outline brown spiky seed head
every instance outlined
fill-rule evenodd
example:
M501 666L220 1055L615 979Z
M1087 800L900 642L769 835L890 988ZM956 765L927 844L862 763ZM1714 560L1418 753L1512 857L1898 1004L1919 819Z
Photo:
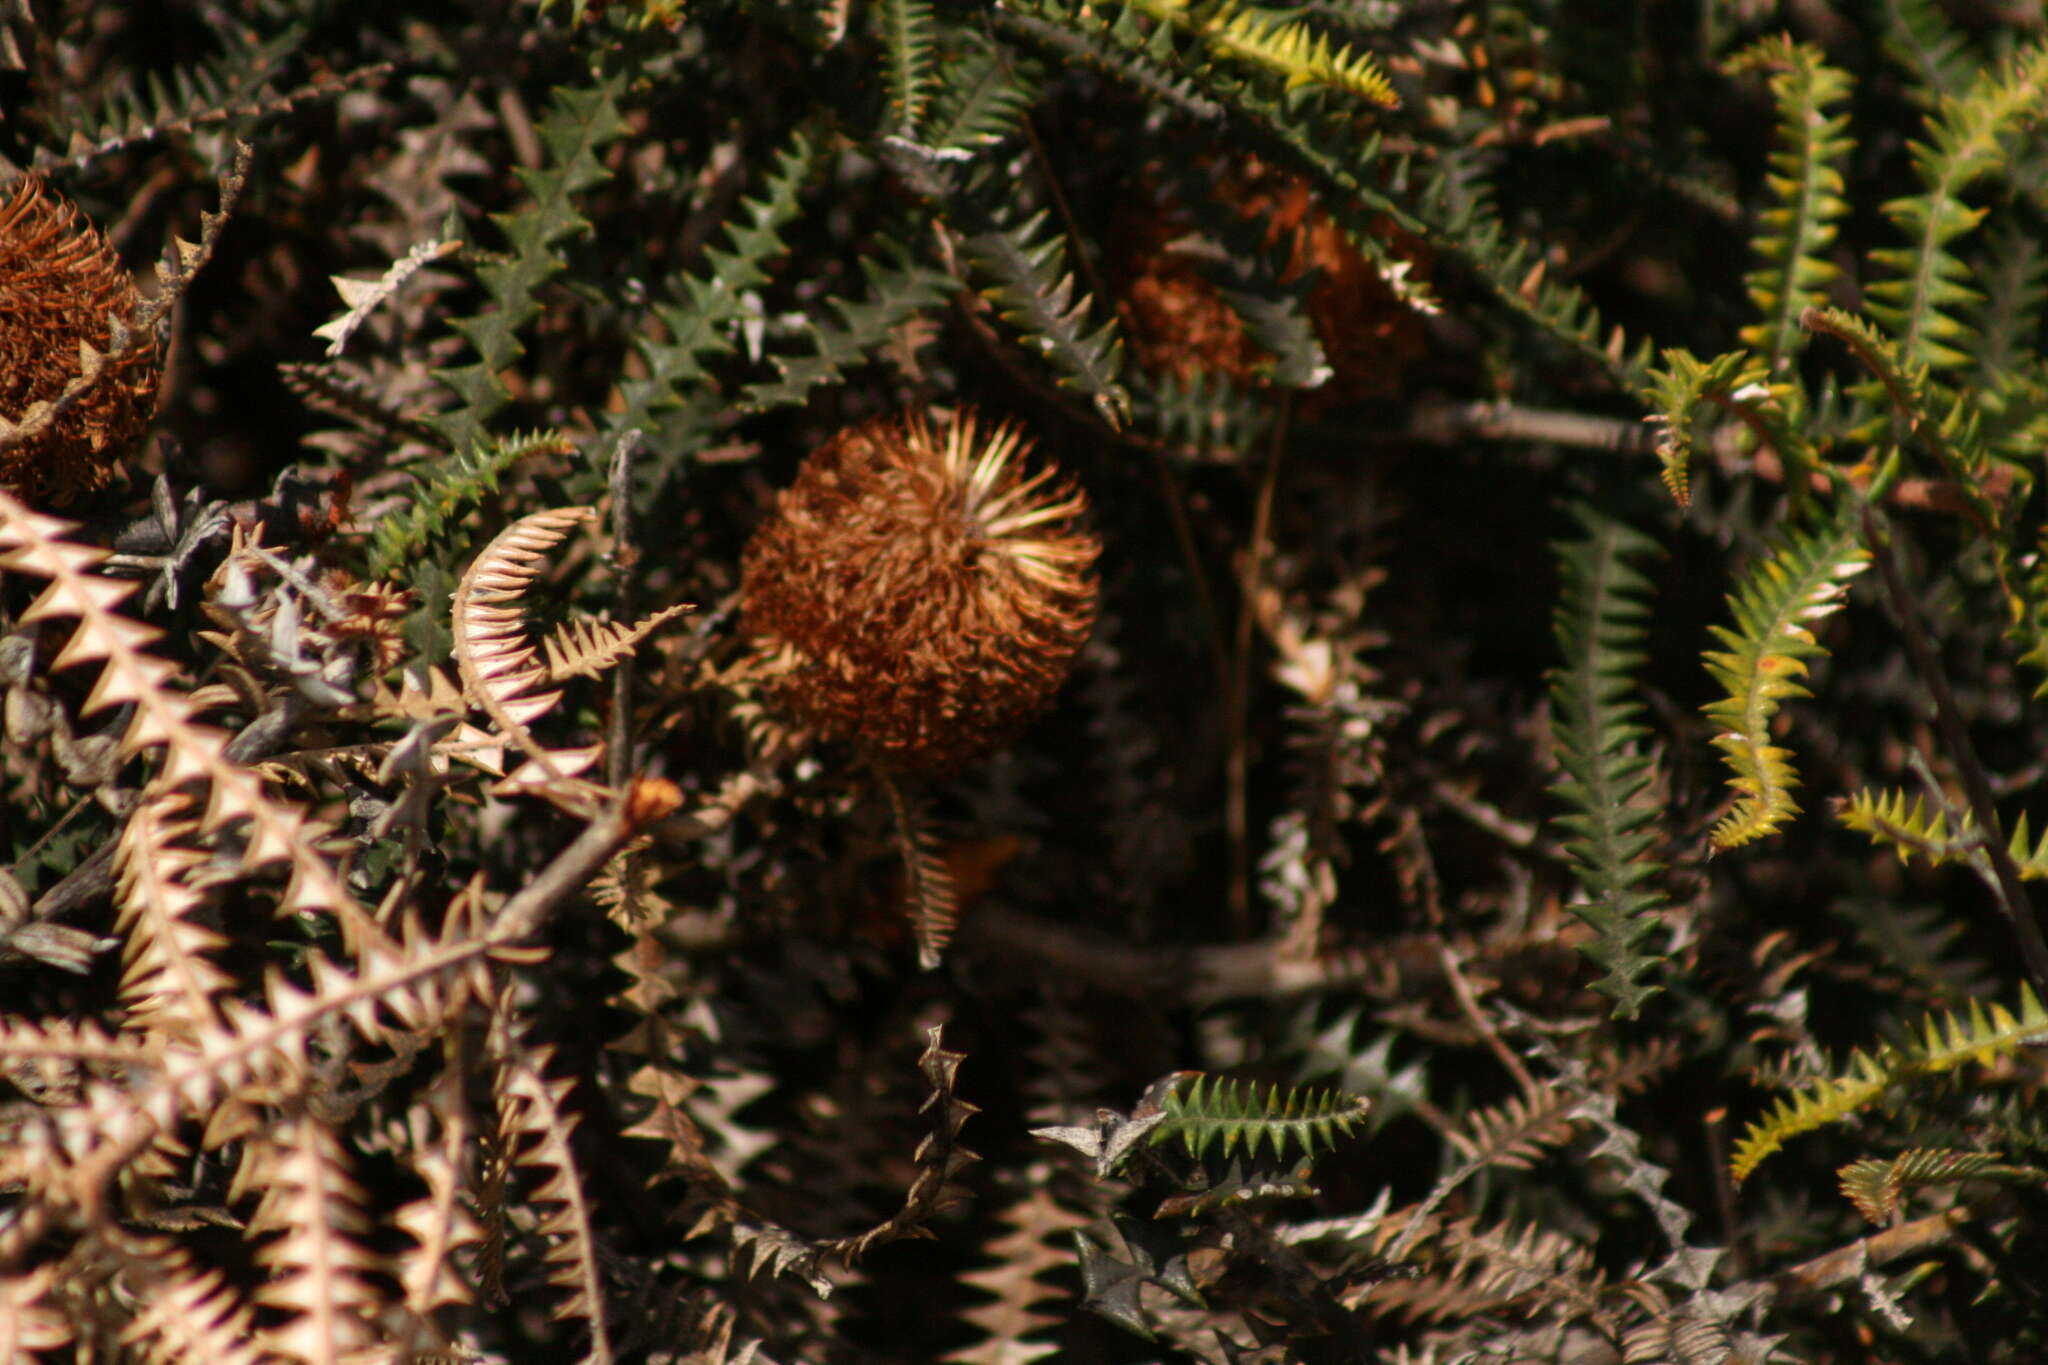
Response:
M117 321L124 326L139 300L131 278L97 232L32 176L19 182L0 204L0 417L10 426L31 420L111 347ZM139 437L151 411L159 373L154 344L145 338L132 345L75 403L33 435L0 450L0 485L33 500L60 504L106 485L113 467Z
M1079 524L1087 505L1080 490L1048 465L1031 466L1031 444L1011 425L981 431L971 412L933 426L917 415L878 419L840 432L812 453L747 547L743 562L743 625L752 637L785 656L777 698L802 721L832 739L850 742L895 771L927 774L955 769L1002 744L1047 703L1066 676L1094 621L1099 540Z

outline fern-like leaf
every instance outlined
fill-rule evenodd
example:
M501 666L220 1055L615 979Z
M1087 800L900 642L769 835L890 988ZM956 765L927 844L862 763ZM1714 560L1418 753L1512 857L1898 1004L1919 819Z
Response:
M993 1302L964 1311L961 1318L982 1333L982 1340L944 1356L947 1365L1027 1365L1060 1349L1053 1341L1038 1339L1038 1334L1059 1324L1059 1316L1039 1310L1039 1305L1059 1293L1039 1277L1072 1264L1069 1238L1087 1219L1063 1208L1044 1188L1036 1188L997 1215L1006 1232L986 1245L985 1252L998 1263L990 1268L962 1273L961 1281L994 1297ZM1049 1243L1057 1235L1060 1245Z
M1664 484L1681 507L1690 506L1690 467L1697 441L1696 414L1703 408L1740 420L1757 445L1777 451L1791 473L1794 489L1804 487L1799 473L1812 464L1815 456L1793 415L1799 402L1798 389L1787 383L1772 384L1766 364L1745 351L1728 352L1704 363L1683 349L1675 348L1663 352L1664 367L1650 372L1641 393L1659 433L1657 448Z
M446 1068L435 1080L428 1095L414 1107L411 1129L422 1138L438 1125L438 1141L421 1141L410 1155L409 1167L427 1185L426 1195L399 1208L392 1216L393 1224L413 1240L415 1251L398 1254L396 1274L404 1293L406 1308L418 1320L427 1321L435 1310L446 1305L470 1303L474 1295L457 1268L455 1252L482 1241L482 1229L458 1197L473 1135L467 1107L460 1100L465 1075L457 1068Z
M1953 22L1940 0L1885 0L1883 38L1885 50L1913 79L1907 90L1913 97L1925 101L1961 94L1982 68L1967 34Z
M814 389L841 380L843 369L859 363L890 340L896 328L920 313L943 304L957 287L950 277L930 267L902 258L886 267L873 257L864 256L860 266L868 281L867 298L857 303L835 295L826 305L838 315L837 320L807 319L805 336L812 349L807 355L770 357L782 376L778 382L752 385L745 394L746 406L760 411L804 402Z
M572 620L558 627L543 642L548 681L552 684L573 676L597 678L635 650L655 629L692 608L680 603L650 614L628 624L606 621Z
M368 554L369 577L380 578L422 558L435 557L445 544L449 527L495 489L507 468L536 454L568 455L575 449L565 437L554 431L538 431L525 435L488 438L452 457L439 462L421 476L407 509L379 519L373 531ZM426 609L438 609L438 603L425 603Z
M318 69L305 83L280 91L272 84L280 75L301 64L315 20L310 11L290 5L252 6L270 17L285 15L284 23L266 32L245 13L242 22L210 26L209 37L223 46L220 52L194 62L151 71L139 85L126 81L98 107L49 130L33 149L32 170L47 171L64 164L81 167L129 147L237 123L246 134L257 121L276 118L314 100L330 99L389 75L389 63L368 63L346 72Z
M213 959L227 941L198 917L208 898L192 884L194 871L206 862L205 854L180 842L193 828L176 814L187 799L156 790L140 801L123 829L116 856L118 884L116 932L123 940L124 968L121 989L130 1025L184 1037L216 1017L214 999L234 981Z
M929 1090L919 1112L931 1116L931 1128L920 1141L913 1155L917 1173L897 1213L863 1233L825 1244L819 1252L853 1266L875 1246L924 1233L926 1223L957 1200L956 1175L980 1157L958 1140L963 1126L980 1108L957 1096L957 1072L966 1054L945 1050L941 1026L926 1029L926 1045L916 1065Z
M1043 356L1054 368L1059 384L1086 393L1109 425L1119 428L1129 424L1130 398L1120 382L1124 346L1116 320L1108 316L1092 334L1088 329L1093 311L1091 297L1075 298L1074 275L1067 269L1065 241L1057 231L1048 231L1049 211L1040 209L1011 230L994 225L967 238L966 248L978 274L989 282L982 292L996 305L999 317L1021 333L1025 347Z
M218 1021L198 1030L192 1044L139 1059L130 1054L131 1075L125 1084L92 1082L87 1130L79 1136L79 1189L98 1188L180 1117L209 1116L211 1125L230 1128L247 1116L247 1105L221 1105L222 1098L252 1085L290 1095L305 1086L310 1041L347 1024L368 1043L399 1048L444 1021L455 1005L479 987L476 975L488 955L504 946L477 932L470 916L451 913L439 939L429 939L408 925L401 944L365 946L360 971L353 974L316 953L304 959L309 988L304 990L274 971L265 981L266 1006L222 1008ZM98 1040L89 1035L71 1040L41 1036L16 1037L0 1030L0 1058L22 1048L30 1056L57 1043L91 1047Z
M395 259L379 278L367 281L337 275L329 278L347 307L342 315L314 329L312 334L330 341L325 356L331 360L341 355L349 338L377 308L393 297L425 266L460 249L460 242L430 241L417 242L404 256Z
M525 350L516 333L540 313L539 288L566 265L556 248L567 239L591 228L574 206L578 196L610 177L598 154L627 131L616 101L626 77L601 78L588 88L560 87L535 132L549 155L543 168L516 172L532 199L526 206L495 219L511 247L506 256L486 260L476 271L493 307L480 315L455 319L450 325L470 343L478 356L474 363L437 372L437 377L460 398L460 406L434 420L451 448L464 451L483 442L488 421L510 401L510 392L499 377Z
M1419 211L1430 239L1454 243L1465 264L1491 289L1497 301L1603 369L1617 385L1632 388L1642 383L1649 369L1650 347L1646 340L1631 349L1620 327L1607 328L1597 307L1575 286L1549 277L1546 260L1536 253L1530 241L1472 203L1452 211L1442 189L1448 181L1440 177L1425 185L1418 199Z
M1836 810L1836 817L1844 827L1871 835L1874 840L1891 846L1903 861L1916 854L1936 866L1967 857L1970 851L1981 846L1981 838L1972 838L1971 825L1965 815L1954 835L1950 834L1946 812L1937 808L1930 817L1925 796L1914 796L1900 790L1864 788L1854 794Z
M1214 166L1195 164L1166 172L1168 195L1176 210L1187 213L1202 236L1203 248L1193 255L1199 270L1243 324L1248 341L1272 359L1265 369L1272 382L1287 388L1313 388L1326 381L1331 371L1307 306L1314 275L1283 281L1284 260L1277 260L1267 241L1267 224L1240 216L1218 201L1210 184Z
M1472 188L1486 173L1451 154L1425 166L1390 165L1377 134L1361 130L1356 121L1319 117L1312 106L1300 108L1252 87L1211 79L1200 88L1219 102L1228 104L1278 142L1322 193L1322 206L1388 279L1391 268L1380 242L1386 221L1421 238L1472 273L1509 310L1595 366L1620 388L1637 388L1648 371L1651 352L1647 341L1630 346L1621 328L1608 326L1583 290L1550 274L1541 244L1508 227L1486 196Z
M930 0L878 0L873 10L883 38L886 86L891 127L895 134L916 141L932 92L936 27Z
M385 449L409 442L439 449L440 438L433 428L404 411L395 395L386 395L364 371L338 363L282 362L276 368L286 387L311 410L339 419L355 432L379 443Z
M905 903L919 949L920 965L928 970L938 966L957 926L959 914L958 893L953 877L939 849L932 826L917 795L905 791L895 778L878 767L872 770L890 806L896 829L905 882Z
M527 727L561 701L559 690L534 691L553 676L524 632L522 599L547 562L547 552L564 538L573 526L597 517L593 508L579 506L541 511L520 519L495 538L469 567L455 593L453 611L455 654L466 693L531 759L550 781L559 782L595 759L593 750L547 751L535 741ZM518 784L523 778L516 771L508 781Z
M923 138L934 148L977 149L1013 135L1036 97L1035 63L1026 63L1016 54L971 31L957 34L958 46L937 75L942 83L934 93Z
M1897 198L1884 205L1884 213L1908 240L1904 247L1874 250L1869 257L1881 275L1866 286L1866 308L1893 335L1908 361L1935 371L1958 369L1969 362L1973 335L1963 312L1980 301L1965 263L1952 252L1953 243L1976 227L1987 211L1967 205L1961 197L1976 181L1999 170L2008 161L2008 141L2038 113L2048 93L2048 46L2037 45L2019 54L1999 70L1982 72L1963 96L1941 98L1925 130L1925 138L1911 143L1911 158L1924 192Z
M332 1128L301 1110L267 1126L262 1144L249 1144L234 1197L253 1191L262 1192L250 1231L279 1234L257 1251L257 1260L271 1269L271 1277L258 1297L260 1303L294 1314L287 1326L262 1334L262 1343L288 1357L318 1365L339 1365L345 1356L370 1345L382 1298L369 1276L379 1260L362 1240L370 1229L362 1191L349 1172L346 1152Z
M1571 1114L1574 1103L1570 1095L1560 1090L1545 1090L1532 1097L1513 1096L1502 1104L1466 1114L1461 1127L1447 1131L1446 1139L1467 1165L1477 1168L1491 1166L1526 1169L1533 1165L1546 1147L1553 1147L1567 1141L1577 1129Z
M1197 123L1212 124L1224 118L1223 106L1197 92L1192 75L1179 73L1175 67L1171 26L1157 26L1148 34L1132 8L1118 7L1111 13L1096 7L1076 7L1064 0L1014 0L992 12L992 18L1004 29L1043 48L1055 61L1097 68L1163 106L1175 110Z
M538 1231L543 1240L548 1282L565 1295L550 1309L554 1319L582 1319L590 1325L591 1345L585 1360L593 1365L611 1365L614 1357L605 1317L603 1285L590 1203L569 1139L578 1119L565 1105L573 1081L546 1076L551 1048L528 1048L513 1032L509 1019L516 1006L507 998L494 1006L491 1047L496 1065L494 1080L498 1100L499 1142L507 1161L546 1173L531 1196L540 1207Z
M1915 1148L1890 1159L1868 1158L1844 1166L1838 1173L1841 1190L1871 1224L1883 1225L1890 1223L1899 1206L1901 1195L1911 1189L1930 1185L1953 1184L1976 1178L2018 1176L2032 1183L2040 1180L2044 1173L2005 1165L1999 1153Z
M1902 862L1918 856L1932 866L1962 863L1989 866L1984 854L1986 839L1967 810L1957 812L1952 830L1949 811L1930 805L1925 795L1912 795L1897 789L1863 788L1839 804L1834 814L1842 826L1868 835L1875 842L1892 848ZM2025 815L2020 816L2007 847L2023 880L2048 877L2048 832L2037 846L2030 838Z
M1766 70L1777 113L1777 139L1765 182L1775 202L1761 211L1753 246L1763 263L1744 279L1760 321L1741 330L1741 341L1762 355L1769 374L1783 373L1806 336L1797 323L1802 308L1826 303L1825 290L1840 272L1826 255L1848 210L1840 167L1854 149L1846 115L1828 111L1848 100L1852 84L1847 74L1827 64L1820 50L1782 36L1755 44L1728 63L1730 71Z
M1274 421L1274 406L1269 396L1235 382L1226 374L1197 370L1190 374L1185 382L1170 373L1152 377L1137 391L1135 408L1142 428L1157 435L1164 444L1191 459L1232 457L1243 451L1260 449Z
M2048 305L2048 253L2034 233L2010 219L2000 218L1987 235L1985 258L1974 269L1986 297L1973 325L1977 335L1975 389L1992 391L2037 367L2044 305Z
M1588 899L1571 907L1597 934L1581 950L1607 970L1597 987L1615 998L1617 1016L1634 1017L1655 988L1639 980L1659 959L1645 948L1665 896L1652 885L1663 865L1648 853L1657 840L1656 811L1642 800L1656 778L1655 762L1638 747L1648 733L1630 675L1645 662L1641 647L1651 584L1629 561L1656 552L1656 543L1621 523L1583 506L1575 510L1586 537L1557 547L1564 582L1554 628L1564 664L1551 672L1552 731L1564 777L1551 789L1571 810L1558 820L1571 834L1566 846Z
M197 719L199 708L189 695L170 684L178 668L149 649L162 631L115 610L139 585L91 571L109 558L107 550L66 540L70 524L34 511L0 489L0 569L49 579L48 585L16 619L19 627L46 620L75 619L75 631L49 665L53 671L88 662L99 671L81 710L87 714L115 706L131 707L120 740L123 754L161 751L160 791L203 782L208 792L196 827L205 834L241 823L243 867L251 871L283 862L291 877L278 906L280 914L309 913L333 918L354 952L388 944L385 934L347 888L330 855L321 851L331 829L270 797L253 770L226 757L230 735Z
M1337 45L1298 22L1283 22L1255 10L1233 4L1212 5L1193 0L1127 0L1131 7L1155 19L1178 26L1198 36L1212 50L1283 76L1288 89L1311 85L1344 90L1384 109L1399 107L1399 97L1370 55Z
M2001 508L1983 486L1990 463L1975 398L1937 382L1924 363L1914 361L1899 343L1862 318L1842 310L1809 308L1801 314L1801 325L1842 342L1876 382L1863 388L1867 398L1880 389L1897 422L1931 453L1985 526L1998 527L2005 519ZM1876 446L1893 439L1887 419L1880 413L1851 434ZM2007 579L2008 548L2002 538L1992 537L1991 548L1998 560L2001 582Z
M619 382L620 406L609 425L613 436L632 430L642 430L651 451L671 459L680 458L683 431L662 416L700 401L707 380L704 360L733 350L732 325L747 313L749 295L769 281L768 264L787 249L779 236L798 214L800 193L819 155L812 138L799 128L777 155L759 196L743 199L723 232L729 248L707 248L703 269L682 280L683 302L659 302L653 311L667 334L666 340L642 339L638 346L646 367L646 375Z
M1789 751L1773 743L1769 726L1784 698L1810 695L1800 684L1809 659L1824 653L1812 630L1814 623L1841 607L1847 580L1866 568L1870 559L1858 540L1854 517L1846 511L1831 525L1808 531L1789 526L1749 569L1729 600L1735 624L1712 629L1724 649L1708 651L1702 658L1723 696L1703 708L1719 729L1713 741L1727 759L1737 800L1710 833L1714 850L1727 851L1773 833L1799 810L1790 793L1796 782Z
M188 1250L169 1238L141 1236L126 1231L120 1238L102 1239L101 1244L118 1267L115 1281L139 1310L120 1332L123 1346L143 1350L145 1359L241 1365L261 1365L276 1358L263 1350L254 1327L254 1309L229 1283L221 1271L199 1265Z
M2022 986L2018 1015L2001 1006L1970 1001L1967 1017L1928 1015L1917 1036L1905 1044L1852 1053L1848 1074L1820 1080L1803 1093L1780 1101L1767 1116L1752 1123L1733 1153L1731 1172L1737 1181L1745 1180L1765 1158L1780 1149L1787 1138L1837 1122L1881 1099L1890 1089L1912 1079L1953 1071L1969 1061L1985 1065L2014 1053L2022 1046L2048 1039L2048 1013L2030 987Z
M1503 305L1595 365L1620 388L1636 389L1648 372L1651 354L1647 342L1630 346L1621 329L1607 326L1582 289L1550 276L1539 249L1507 226L1472 186L1484 173L1447 155L1431 166L1399 168L1403 195L1392 192L1375 171L1385 164L1379 139L1346 121L1229 76L1173 42L1180 30L1170 23L1147 27L1132 21L1133 9L1073 5L1070 0L1009 0L998 19L1067 58L1090 59L1152 98L1175 105L1197 120L1213 123L1228 110L1259 130L1322 193L1322 206L1356 245L1385 270L1384 249L1374 245L1389 221L1461 263L1486 285Z
M1145 1137L1153 1146L1178 1140L1197 1159L1219 1144L1223 1158L1231 1157L1240 1146L1256 1161L1262 1146L1269 1148L1274 1160L1284 1162L1295 1149L1304 1160L1331 1149L1366 1117L1370 1101L1336 1091L1275 1085L1262 1093L1257 1085L1194 1073L1169 1091L1162 1102L1163 1118Z
M1476 1218L1464 1218L1432 1230L1431 1267L1415 1278L1389 1278L1371 1288L1372 1311L1411 1321L1449 1321L1511 1309L1524 1313L1545 1302L1589 1301L1596 1263L1595 1250L1569 1234L1532 1224L1508 1223L1483 1227Z

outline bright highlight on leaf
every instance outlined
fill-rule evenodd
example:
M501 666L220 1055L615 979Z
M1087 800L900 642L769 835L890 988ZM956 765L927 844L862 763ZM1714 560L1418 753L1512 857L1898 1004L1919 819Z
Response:
M1285 77L1289 89L1312 85L1343 90L1388 110L1399 106L1399 97L1369 54L1356 52L1310 30L1300 22L1283 22L1259 11L1232 5L1206 6L1183 0L1130 0L1134 10L1194 33L1213 49L1237 60L1264 67Z
M1874 280L1866 286L1865 308L1894 337L1908 362L1942 372L1967 364L1976 334L1961 314L1982 301L1970 267L1954 252L1955 243L1976 229L1988 210L1962 201L1965 190L2008 165L2009 144L2040 115L2048 92L2048 48L2036 44L2000 69L1983 71L1961 97L1942 97L1926 126L1924 139L1911 143L1911 158L1924 192L1898 197L1883 205L1883 211L1907 240L1904 246L1871 251Z
M1872 1052L1852 1052L1848 1074L1822 1080L1799 1095L1780 1100L1768 1115L1752 1124L1736 1148L1730 1170L1737 1182L1744 1180L1788 1138L1836 1122L1879 1100L1892 1088L1910 1080L1952 1071L1971 1061L1983 1066L2015 1054L2020 1047L2048 1039L2048 1012L2030 987L2023 986L2017 1015L2000 1005L1970 1001L1966 1019L1953 1013L1927 1016L1916 1036L1902 1046L1884 1045Z
M451 255L462 247L462 242L431 240L417 243L403 256L394 261L379 278L365 281L338 275L329 277L347 308L343 315L314 329L314 334L331 342L324 354L330 359L342 354L350 337L379 305L394 295L427 264Z
M1807 671L1807 660L1824 653L1813 633L1813 624L1840 608L1848 580L1868 566L1868 555L1859 542L1852 517L1844 513L1833 527L1808 532L1788 527L1772 550L1750 567L1730 601L1735 626L1712 628L1723 649L1705 654L1707 669L1725 695L1703 708L1720 729L1713 742L1726 756L1737 801L1711 832L1712 848L1724 852L1773 833L1799 810L1790 793L1797 782L1789 751L1774 743L1769 728L1784 698L1810 695L1799 681Z
M1937 806L1931 808L1927 797L1893 789L1863 788L1838 806L1835 819L1846 828L1867 834L1875 842L1892 848L1903 863L1916 855L1934 866L1961 863L1988 868L1987 840L1967 810L1958 811L1953 830L1948 812ZM2022 880L2048 879L2048 830L2038 842L2031 838L2028 817L2023 812L2014 823L2006 848Z
M1745 351L1733 351L1703 362L1681 347L1663 352L1664 367L1651 372L1641 392L1658 432L1657 448L1663 482L1681 508L1691 505L1690 462L1699 438L1695 431L1701 412L1719 413L1740 422L1757 446L1773 449L1791 472L1810 468L1815 459L1809 443L1795 417L1799 401L1794 385L1771 382L1767 366Z

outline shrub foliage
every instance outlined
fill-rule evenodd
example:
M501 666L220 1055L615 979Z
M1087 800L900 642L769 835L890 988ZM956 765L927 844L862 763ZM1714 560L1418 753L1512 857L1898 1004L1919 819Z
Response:
M2032 1362L2048 1357L2048 837L2048 513L2037 468L2048 448L2048 42L2025 8L1902 0L1696 6L1167 0L594 0L345 8L315 0L0 5L0 1359L49 1362L1357 1361Z

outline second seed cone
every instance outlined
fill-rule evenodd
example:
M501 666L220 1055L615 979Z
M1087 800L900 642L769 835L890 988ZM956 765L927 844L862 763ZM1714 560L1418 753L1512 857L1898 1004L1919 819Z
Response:
M963 412L936 428L917 415L878 419L841 431L811 454L743 556L743 624L750 636L789 655L777 696L797 717L829 738L852 743L896 772L933 773L956 769L1005 742L1053 697L1087 636L1095 613L1097 539L1079 525L1087 500L1049 467L1027 468L1030 445L1013 426L982 433L972 412Z

